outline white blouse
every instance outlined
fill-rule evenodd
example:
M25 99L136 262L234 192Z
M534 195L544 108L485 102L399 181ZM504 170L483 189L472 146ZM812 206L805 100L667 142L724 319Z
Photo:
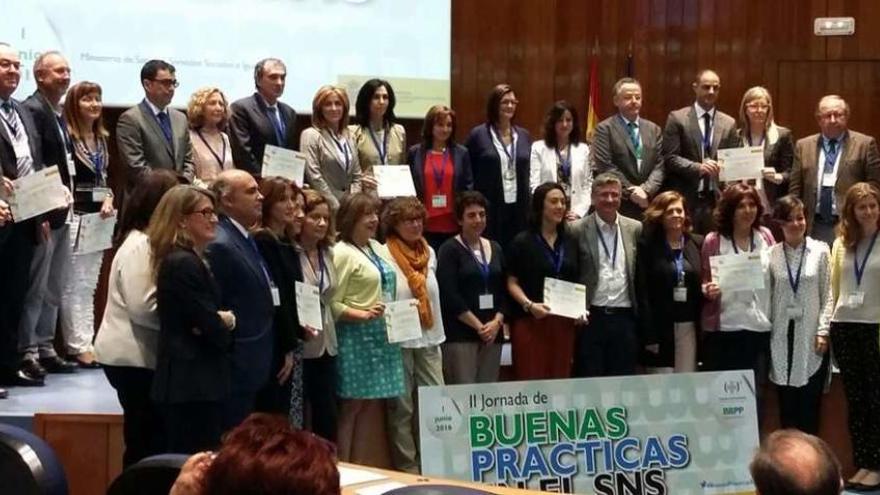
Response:
M735 331L746 330L758 332L767 332L771 330L770 316L770 299L769 252L770 246L760 231L754 229L755 252L761 253L763 271L764 275L764 289L729 292L723 292L721 298L720 331ZM732 241L720 234L719 239L719 255L736 254ZM740 254L745 252L739 249Z
M570 198L571 210L581 217L586 217L591 201L592 174L589 164L589 146L585 143L580 143L571 146ZM558 158L555 149L547 146L543 139L532 143L530 159L530 175L529 182L530 192L534 191L538 185L547 182L557 182Z

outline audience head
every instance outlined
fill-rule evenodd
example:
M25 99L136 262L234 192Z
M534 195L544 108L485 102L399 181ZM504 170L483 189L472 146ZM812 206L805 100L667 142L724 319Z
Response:
M293 241L300 232L302 226L304 198L302 190L292 181L281 177L267 177L260 182L260 192L263 197L262 206L262 215L263 226L276 234L283 233L286 240Z
M193 93L189 101L187 115L190 127L193 129L200 129L204 127L220 129L224 129L228 123L229 113L228 102L224 94L219 88L213 87L207 87L199 89Z
M337 222L340 239L358 245L364 245L375 236L379 221L380 202L367 193L354 193L343 196L337 215Z
M753 186L739 182L727 186L714 212L714 218L718 232L731 239L735 230L744 229L756 229L760 226L760 222L763 214L763 208L759 194Z
M60 52L52 50L41 53L34 61L33 71L35 80L38 88L40 92L47 96L52 103L57 103L67 90L70 84L71 72L69 65L66 59L62 56Z
M330 204L325 196L312 189L307 189L303 191L305 201L303 209L304 216L299 237L299 241L305 248L315 244L322 249L328 248L333 244L335 237L335 223Z
M182 183L182 179L169 169L144 169L135 180L131 192L127 195L119 223L116 244L120 244L132 230L145 231L149 223L150 219L160 200L168 190Z
M635 121L639 116L640 110L642 106L642 89L640 83L635 79L628 76L617 81L613 87L613 102L619 113L629 121Z
M171 102L175 93L175 89L179 86L176 76L176 70L174 66L167 62L153 59L145 63L141 70L141 80L147 99L157 107L163 109L168 106Z
M399 197L392 200L384 207L382 214L382 220L383 232L389 237L395 237L409 244L414 244L422 238L426 209L416 197L409 197Z
M217 495L339 495L341 490L334 449L331 444L309 432L293 429L284 417L257 413L250 416L234 429L225 435L220 450L205 472L202 492Z
M536 232L541 232L543 225L549 225L555 226L561 232L564 228L564 222L568 207L567 197L561 184L554 182L546 182L536 187L532 195L531 206L528 217L528 223L530 228Z
M756 86L747 90L744 94L741 102L739 111L740 125L743 134L747 136L753 124L763 128L765 132L774 124L774 120L772 98L769 92L766 88L760 86Z
M69 134L75 139L81 140L89 131L97 136L107 137L109 134L105 127L103 117L102 88L96 83L84 81L74 85L69 89L64 106L64 118L67 124Z
M554 103L548 111L544 119L543 138L547 146L552 148L556 147L563 138L567 138L568 142L577 145L581 139L581 132L578 120L578 114L573 105L563 99Z
M422 133L422 139L423 149L426 151L432 148L435 142L443 143L444 147L451 151L455 144L455 112L447 106L443 105L434 105L428 111L423 122Z
M394 109L396 104L396 98L392 87L388 81L373 78L367 81L362 85L357 95L355 111L356 115L355 119L357 124L364 127L369 127L372 120L382 120L384 127L390 127L395 121L396 117L394 113Z
M496 125L501 122L512 122L515 116L518 101L514 92L510 85L506 84L498 84L492 90L489 95L487 105L487 122L493 125Z
M685 198L679 192L670 190L656 195L644 212L644 227L645 231L655 235L663 235L676 232L687 233L691 232L691 222L687 211Z
M827 444L819 438L796 430L788 429L774 431L764 441L750 464L749 469L757 491L758 495L839 495L843 489L839 462Z
M348 124L349 116L349 100L346 91L341 87L330 85L325 85L318 90L313 99L312 106L312 123L316 128L332 130L337 133L341 133L345 129Z
M234 169L224 171L217 175L210 187L216 196L220 213L234 220L247 230L258 225L261 219L263 197L253 176L246 171Z
M621 203L622 183L618 177L609 171L598 175L593 181L591 192L591 199L597 215L605 222L614 222Z
M478 191L464 191L457 196L455 204L455 214L458 222L461 227L462 236L473 240L481 236L485 229L487 216L488 202L483 194Z
M0 42L0 99L8 100L16 90L19 84L21 76L21 72L20 59L17 51L11 45Z
M837 228L838 236L842 237L845 245L850 248L854 247L864 238L866 233L872 233L879 226L880 214L878 207L880 203L880 191L872 184L865 182L860 182L853 185L846 193L843 209Z
M255 86L258 92L270 105L274 105L284 92L286 81L286 66L280 59L274 58L265 58L256 63L254 71L254 76Z
M214 239L217 220L214 195L209 191L193 185L177 185L168 191L159 202L150 220L146 233L149 238L152 254L154 273L158 273L162 260L177 247L201 251Z
M717 73L709 69L703 69L698 71L692 86L696 97L696 101L699 106L706 110L714 108L721 86L720 78Z
M772 219L780 225L784 235L785 241L791 244L797 244L804 238L806 231L806 218L804 212L804 203L794 195L786 195L776 200L773 208Z
M843 98L837 95L826 95L821 98L817 106L816 115L817 121L823 136L830 139L839 139L846 132L848 124L848 118L850 114L850 107Z

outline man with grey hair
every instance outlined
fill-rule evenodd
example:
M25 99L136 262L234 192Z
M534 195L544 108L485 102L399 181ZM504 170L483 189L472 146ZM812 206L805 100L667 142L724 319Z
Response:
M839 462L827 444L819 438L796 430L776 430L766 438L750 463L749 469L758 495L839 495L843 487ZM857 485L854 489L862 491Z
M793 166L790 176L790 193L800 198L804 202L808 233L813 237L831 244L835 238L834 229L842 210L844 195L854 183L866 181L880 188L880 156L875 138L849 129L848 122L850 107L843 98L837 95L826 95L820 99L816 111L816 119L821 132L801 139L796 143Z
M268 58L260 61L255 65L254 76L256 92L252 95L233 102L231 106L232 116L230 123L231 131L230 135L234 162L237 168L245 170L258 177L261 173L265 146L270 145L294 150L296 113L291 107L279 100L284 91L286 82L286 67L280 59Z

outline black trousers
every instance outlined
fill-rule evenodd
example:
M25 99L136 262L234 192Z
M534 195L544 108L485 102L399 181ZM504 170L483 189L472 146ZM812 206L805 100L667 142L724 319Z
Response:
M829 358L827 352L820 367L809 379L806 385L800 387L786 386L778 386L780 423L782 428L794 428L813 435L817 435L819 430L819 412L823 388L828 371Z
M123 432L125 444L125 451L123 455L123 466L126 467L144 458L164 452L166 443L161 416L155 405L150 399L150 394L154 373L151 369L134 367L102 365L103 370L111 386L116 390L119 401L123 409Z
M218 449L223 431L222 425L223 415L223 403L211 401L195 401L162 405L163 416L167 437L166 452L175 453L194 454L201 451Z
M880 349L878 349L878 324L872 324L841 322L832 322L830 332L832 348L841 371L848 408L848 423L853 450L855 467L875 470L880 469Z
M304 401L306 410L310 412L312 432L325 439L335 443L337 437L338 407L336 395L337 378L336 363L336 358L326 353L319 358L304 359L303 378Z
M34 220L27 220L20 223L16 223L0 228L0 261L2 268L0 279L0 384L9 380L19 367L18 336L18 328L23 309L25 296L30 283L30 267L36 245L36 224Z
M573 374L577 377L619 376L635 374L638 354L638 342L635 313L630 309L616 308L598 308L590 307L589 324L578 332L575 341Z

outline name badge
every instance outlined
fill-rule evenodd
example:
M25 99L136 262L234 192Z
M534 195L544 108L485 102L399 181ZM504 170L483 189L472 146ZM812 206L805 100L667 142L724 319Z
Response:
M444 194L436 194L432 196L432 208L447 208L447 196Z
M855 291L857 292L852 292L847 295L846 301L848 306L853 307L858 307L863 304L864 300L865 293L861 291Z
M494 298L492 294L483 294L479 296L479 310L486 310L494 308Z
M832 174L823 174L822 179L822 186L825 187L834 187L835 185L835 176Z
M678 302L682 303L687 302L687 288L682 286L678 286L673 288L673 298L674 302Z
M802 305L795 303L793 303L786 306L786 313L788 318L795 320L800 320L803 316L804 311Z
M92 201L98 203L102 203L106 197L110 194L110 189L106 188L96 187L91 192Z
M280 306L281 302L280 299L280 293L278 288L276 287L271 287L270 290L272 298L273 304L275 307Z
M67 167L68 173L70 177L74 177L76 176L76 172L75 165L72 155L69 153L67 153L66 156Z
M511 204L516 203L516 199L517 194L515 189L511 190L509 189L505 189L504 194L504 200L506 204Z

